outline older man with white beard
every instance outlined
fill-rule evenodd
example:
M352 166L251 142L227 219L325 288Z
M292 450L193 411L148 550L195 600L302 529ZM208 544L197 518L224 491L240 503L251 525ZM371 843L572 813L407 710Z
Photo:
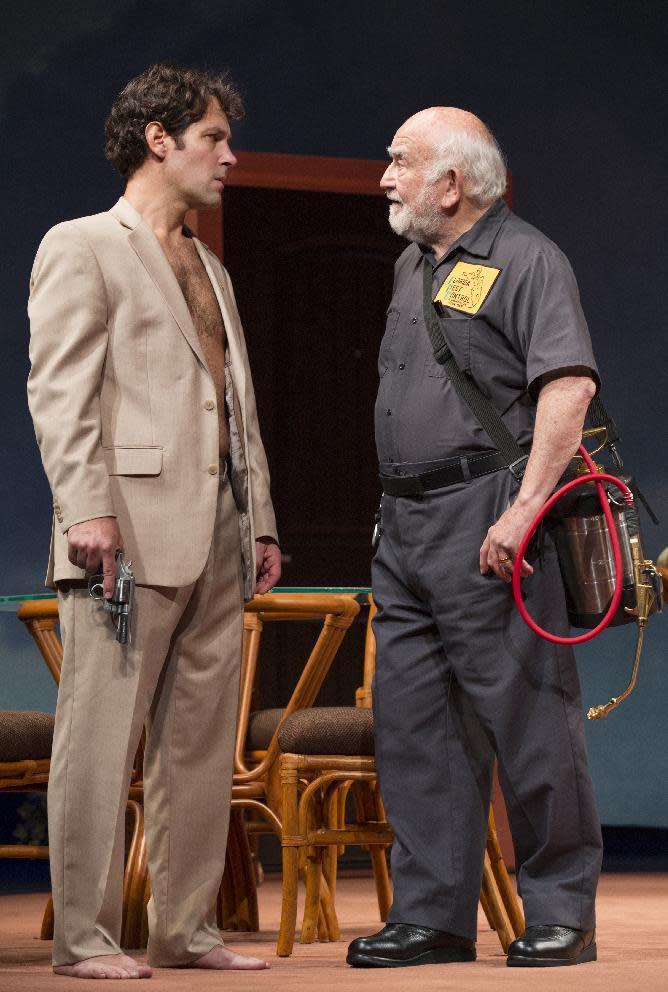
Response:
M391 858L395 898L386 927L377 934L352 941L347 960L354 967L391 967L475 959L476 920L495 755L511 825L528 930L509 948L509 966L569 965L596 960L594 903L601 858L601 834L586 757L578 678L572 650L537 639L515 611L510 585L514 568L521 572L528 609L543 627L566 634L568 624L556 553L548 537L521 562L516 558L520 540L577 449L586 410L598 387L598 376L573 274L566 258L549 239L511 213L503 201L507 174L499 148L486 126L471 113L453 108L432 108L412 116L394 136L381 186L388 192L391 228L412 242L396 263L394 289L380 351L376 435L383 493L380 542L373 564L378 660L374 694L377 763L387 814L396 835ZM528 455L524 472L512 471L435 358L423 311L438 300L441 329L461 371L473 378Z

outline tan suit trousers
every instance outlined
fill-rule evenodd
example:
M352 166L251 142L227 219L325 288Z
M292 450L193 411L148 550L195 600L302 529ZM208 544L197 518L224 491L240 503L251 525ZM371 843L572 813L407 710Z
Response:
M48 801L51 870L55 918L54 965L62 965L93 956L119 952L126 800L133 761L144 723L148 729L144 773L146 835L152 896L149 905L149 963L158 966L185 965L223 941L216 924L215 901L224 868L233 766L233 746L238 702L243 600L238 516L228 481L222 478L213 541L204 571L194 583L183 588L137 587L130 645L117 644L109 615L80 588L58 592L64 655L57 709Z

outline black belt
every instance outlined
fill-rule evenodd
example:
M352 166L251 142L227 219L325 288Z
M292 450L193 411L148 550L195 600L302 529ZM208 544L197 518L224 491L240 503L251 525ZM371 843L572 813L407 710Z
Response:
M495 451L459 457L455 457L436 462L425 464L425 471L415 471L416 466L410 466L414 471L409 473L406 466L384 463L380 465L380 480L384 494L392 496L419 496L428 491L438 489L493 473L503 468L508 468L507 462L500 452Z

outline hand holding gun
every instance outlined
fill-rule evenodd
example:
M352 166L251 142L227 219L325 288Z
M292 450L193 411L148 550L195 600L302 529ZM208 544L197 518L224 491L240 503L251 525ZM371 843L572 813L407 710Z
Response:
M134 596L135 579L131 569L132 562L125 562L123 552L119 550L116 554L116 574L113 593L111 598L107 600L103 595L103 575L99 574L92 576L89 581L89 593L92 599L101 602L104 609L111 613L112 620L116 629L116 640L122 644L130 643L130 625Z

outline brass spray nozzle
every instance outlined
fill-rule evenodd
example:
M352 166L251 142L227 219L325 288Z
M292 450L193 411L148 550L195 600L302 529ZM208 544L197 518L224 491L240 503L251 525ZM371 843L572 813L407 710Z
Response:
M630 542L637 607L632 608L626 607L625 611L633 615L638 626L635 654L631 676L628 686L620 696L611 698L608 703L589 708L586 719L596 720L604 717L630 695L636 683L646 624L650 615L654 609L661 609L660 574L651 560L645 559L639 536L635 535L630 538Z

